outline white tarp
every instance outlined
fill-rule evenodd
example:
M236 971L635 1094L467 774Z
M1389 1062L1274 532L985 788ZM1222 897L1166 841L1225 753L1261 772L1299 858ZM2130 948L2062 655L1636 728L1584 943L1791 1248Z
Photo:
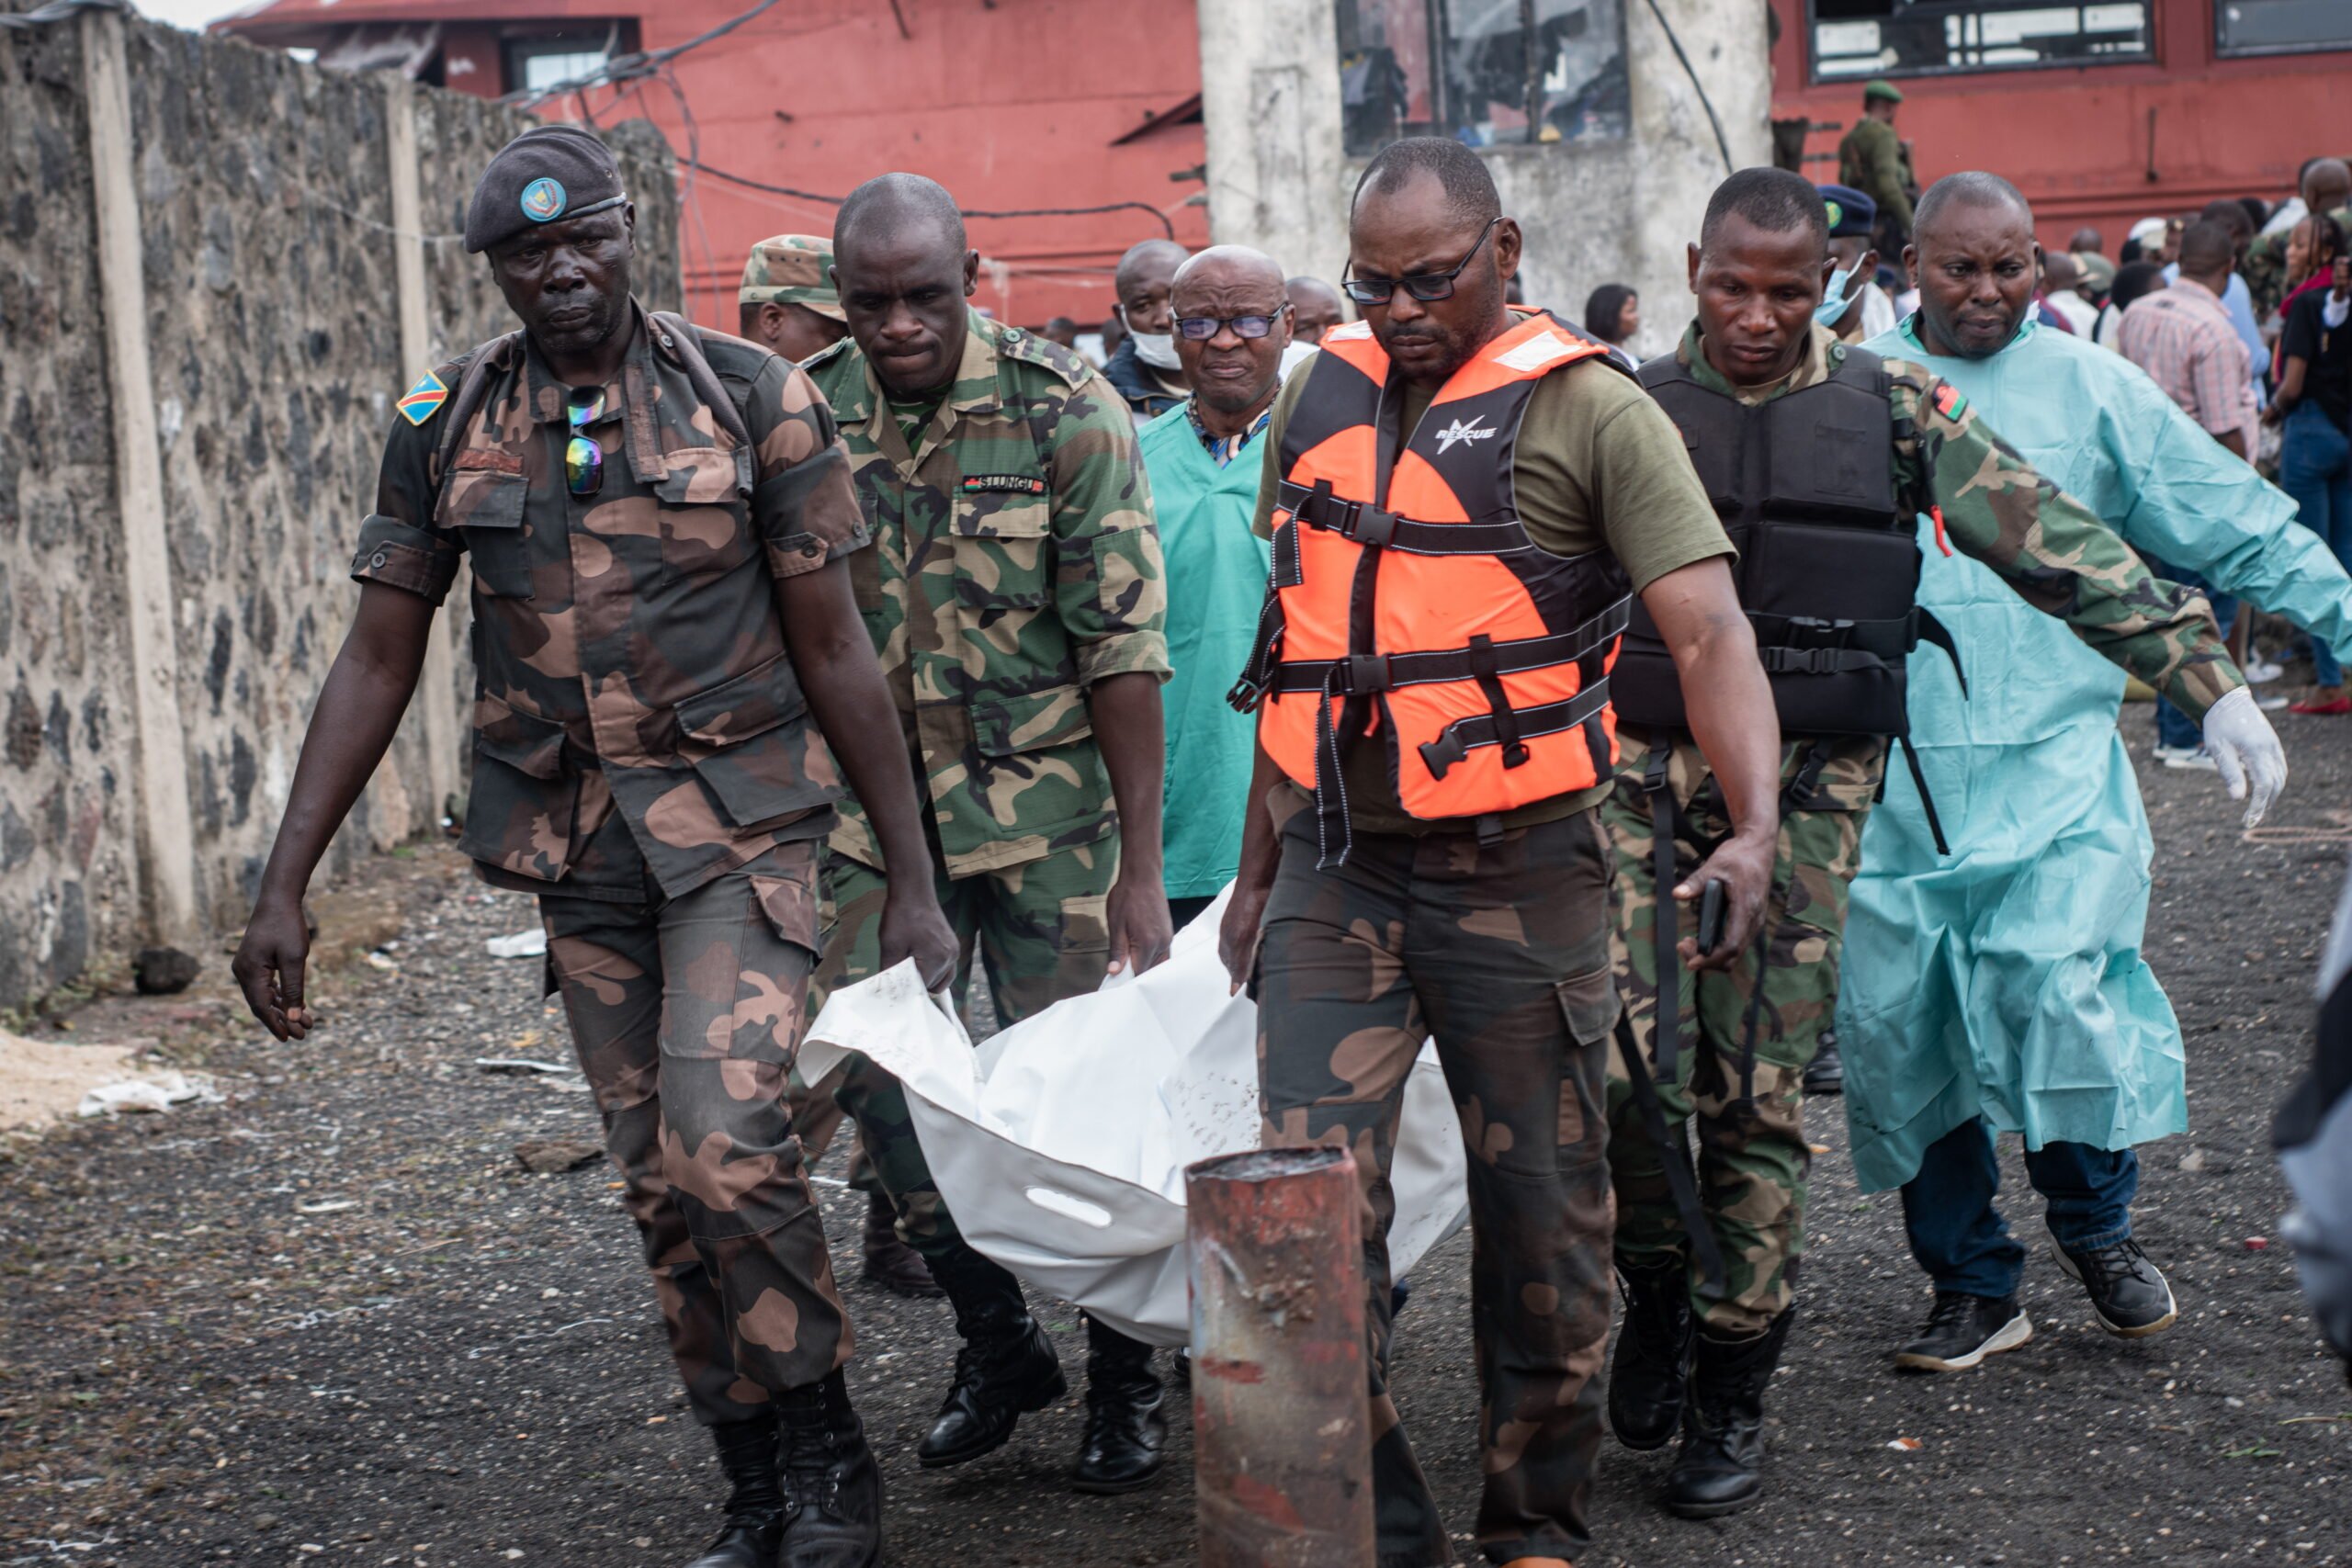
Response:
M904 1081L918 1137L962 1233L977 1248L1032 1283L1074 1302L1130 1335L1165 1347L1188 1339L1183 1169L1193 1161L1259 1146L1255 1004L1233 995L1215 946L1223 899L1178 933L1170 960L1137 978L1118 978L1002 1031L975 1050L958 1021L925 993L910 962L833 994L811 1027L801 1057L804 1079L818 1082L847 1051L864 1052ZM1393 1269L1399 1277L1464 1219L1465 1167L1456 1117L1433 1051L1426 1048L1409 1077L1392 1176L1397 1204L1389 1241Z

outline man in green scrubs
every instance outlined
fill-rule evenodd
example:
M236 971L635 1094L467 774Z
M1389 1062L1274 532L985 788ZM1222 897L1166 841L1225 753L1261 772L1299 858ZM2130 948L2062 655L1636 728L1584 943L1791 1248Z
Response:
M1252 530L1264 436L1281 378L1279 365L1292 338L1291 309L1282 271L1269 256L1245 246L1217 246L1193 256L1176 272L1170 292L1177 351L1192 394L1145 427L1138 438L1159 522L1168 589L1167 635L1172 675L1161 692L1166 728L1165 885L1173 923L1180 927L1206 908L1236 873L1254 752L1255 720L1228 705L1225 696L1248 660L1265 593L1271 547Z

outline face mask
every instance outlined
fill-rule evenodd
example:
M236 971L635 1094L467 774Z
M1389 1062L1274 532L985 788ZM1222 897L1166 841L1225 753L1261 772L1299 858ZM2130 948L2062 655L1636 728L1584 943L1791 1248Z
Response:
M1849 309L1851 302L1848 290L1860 265L1859 260L1854 265L1835 273L1826 287L1824 299L1815 310L1814 321L1824 325L1833 325Z
M1135 344L1136 355L1146 365L1162 370L1172 371L1181 370L1181 361L1178 355L1172 333L1148 333L1136 330L1123 305L1119 310L1120 320L1128 329L1130 341Z

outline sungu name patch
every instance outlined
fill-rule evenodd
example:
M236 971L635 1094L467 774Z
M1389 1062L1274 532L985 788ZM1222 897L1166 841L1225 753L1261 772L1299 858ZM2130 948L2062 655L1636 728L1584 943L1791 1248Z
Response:
M965 476L960 482L960 491L965 493L998 492L1042 496L1048 492L1046 481L1041 477L1012 474L978 474Z

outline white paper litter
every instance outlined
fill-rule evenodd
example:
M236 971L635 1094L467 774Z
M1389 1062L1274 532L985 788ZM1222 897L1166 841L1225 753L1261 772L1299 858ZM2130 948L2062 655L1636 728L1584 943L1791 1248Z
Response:
M958 1229L978 1249L1035 1285L1073 1301L1132 1336L1169 1347L1189 1339L1183 1169L1193 1161L1260 1146L1255 1004L1234 994L1215 946L1224 898L1179 932L1168 962L1138 976L1116 976L1093 994L1068 999L999 1033L975 1051L959 1022L925 993L911 962L834 993L811 1027L800 1058L803 1078L818 1082L847 1051L863 1051L906 1083L913 1123L940 1191L951 1194ZM1425 1048L1408 1079L1392 1174L1397 1209L1389 1237L1393 1271L1400 1276L1465 1218L1465 1167L1456 1115L1432 1049Z
M187 1103L217 1104L225 1102L210 1079L200 1075L192 1077L176 1070L165 1070L94 1088L81 1097L76 1114L85 1118L128 1112L161 1113L169 1111L174 1106Z
M488 940L484 946L490 956L503 959L544 956L548 950L547 934L543 927L534 926L524 931Z

